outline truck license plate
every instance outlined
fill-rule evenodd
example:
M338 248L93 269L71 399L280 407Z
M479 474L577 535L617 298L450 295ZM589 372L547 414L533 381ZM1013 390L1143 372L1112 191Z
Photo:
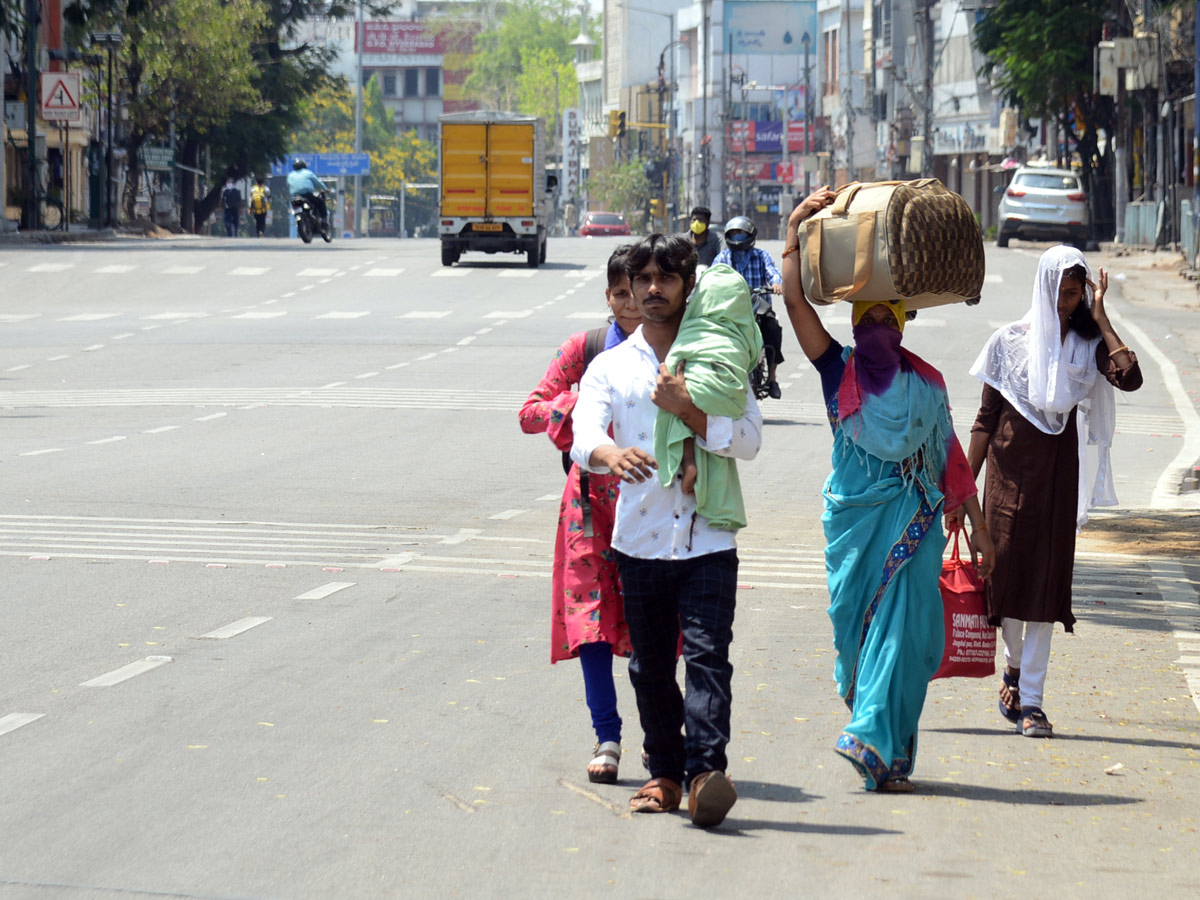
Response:
M499 232L503 231L503 225L498 223L475 223L471 226L473 231L495 232Z

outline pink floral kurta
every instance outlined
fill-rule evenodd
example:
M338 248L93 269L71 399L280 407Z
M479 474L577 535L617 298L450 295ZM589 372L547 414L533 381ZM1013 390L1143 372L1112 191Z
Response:
M614 522L619 480L613 475L588 474L594 537L584 537L579 466L572 465L562 496L555 547L552 587L551 662L577 657L580 644L596 642L611 643L615 656L630 656L631 649L615 559L610 544ZM571 336L558 350L543 378L518 413L521 426L525 433L546 432L558 450L569 451L573 438L571 416L577 396L571 389L583 376L586 331Z

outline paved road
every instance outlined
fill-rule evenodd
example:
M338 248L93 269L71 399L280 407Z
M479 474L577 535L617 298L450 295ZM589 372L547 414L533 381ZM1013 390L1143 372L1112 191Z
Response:
M1150 879L1167 897L1196 894L1200 719L1188 675L1200 686L1200 617L1188 559L1081 555L1077 569L1078 634L1057 638L1047 704L1061 737L1053 742L1023 740L1000 726L992 682L940 681L929 694L914 797L867 796L830 748L846 717L834 690L818 514L830 447L815 376L789 335L781 402L768 402L765 452L744 471L750 526L742 536L731 772L743 797L725 827L706 835L676 816L630 819L621 809L641 776L632 693L619 681L628 755L619 787L591 788L583 775L590 745L578 667L548 665L547 590L562 469L546 440L520 434L514 413L564 336L603 321L603 264L616 241L554 240L542 270L480 256L443 270L432 242L143 241L52 247L0 246L0 497L0 601L6 633L0 681L0 897L367 898L413 896L776 896L852 890L870 896L1127 895ZM1157 336L1189 327L1170 309L1136 307L1114 302L1174 367L1183 402L1150 350L1131 340L1150 376L1143 392L1120 401L1114 462L1125 507L1162 506L1164 472L1190 445L1187 392L1197 389L1194 363ZM990 250L983 304L921 313L905 342L945 370L964 436L979 394L966 369L991 329L1024 313L1038 249ZM845 336L845 311L829 311L829 322Z

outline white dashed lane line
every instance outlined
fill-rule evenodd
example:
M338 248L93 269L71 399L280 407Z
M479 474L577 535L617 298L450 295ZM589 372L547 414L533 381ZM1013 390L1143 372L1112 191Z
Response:
M121 313L81 313L57 319L61 322L72 322L97 321L118 316Z
M353 586L357 583L349 582L332 582L327 584L313 589L295 597L294 600L321 600L335 593Z
M134 662L105 674L84 682L79 686L90 687L105 687L115 685L174 661L172 657L166 656L150 656Z
M354 319L363 317L369 315L369 311L331 311L314 317L316 319Z
M246 617L202 635L197 639L222 640L231 638L272 620L272 617Z
M373 268L364 273L364 277L395 277L406 271L402 268Z
M396 316L397 319L432 319L441 318L451 315L451 310L417 311L415 310Z
M153 429L143 431L142 434L159 434L178 429L181 426L175 425L169 425L167 426L163 426Z
M517 311L495 311L485 314L482 318L489 319L504 319L504 320L527 317L533 314L533 309L528 309Z
M219 412L196 418L192 421L199 422L203 422L212 421L227 416L227 412Z
M4 716L0 717L0 735L6 734L31 723L45 716L45 713L12 713Z
M197 274L203 270L204 266L172 266L163 270L161 274L174 275L186 275Z
M470 274L470 270L462 269L455 269L449 268L433 272L431 277L463 277Z
M529 511L525 509L509 509L493 515L489 517L489 519L496 520L505 520L513 518Z
M259 276L265 274L271 270L267 267L236 267L227 274L234 276Z

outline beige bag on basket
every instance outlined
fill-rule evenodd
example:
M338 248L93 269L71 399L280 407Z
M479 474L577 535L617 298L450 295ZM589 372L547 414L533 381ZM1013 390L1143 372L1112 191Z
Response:
M961 196L949 190L935 178L903 182L852 183L839 189L834 203L801 223L798 236L802 286L807 299L822 306L843 300L876 301L903 299L908 310L966 301L970 305L979 301L985 268L982 234L972 211Z

